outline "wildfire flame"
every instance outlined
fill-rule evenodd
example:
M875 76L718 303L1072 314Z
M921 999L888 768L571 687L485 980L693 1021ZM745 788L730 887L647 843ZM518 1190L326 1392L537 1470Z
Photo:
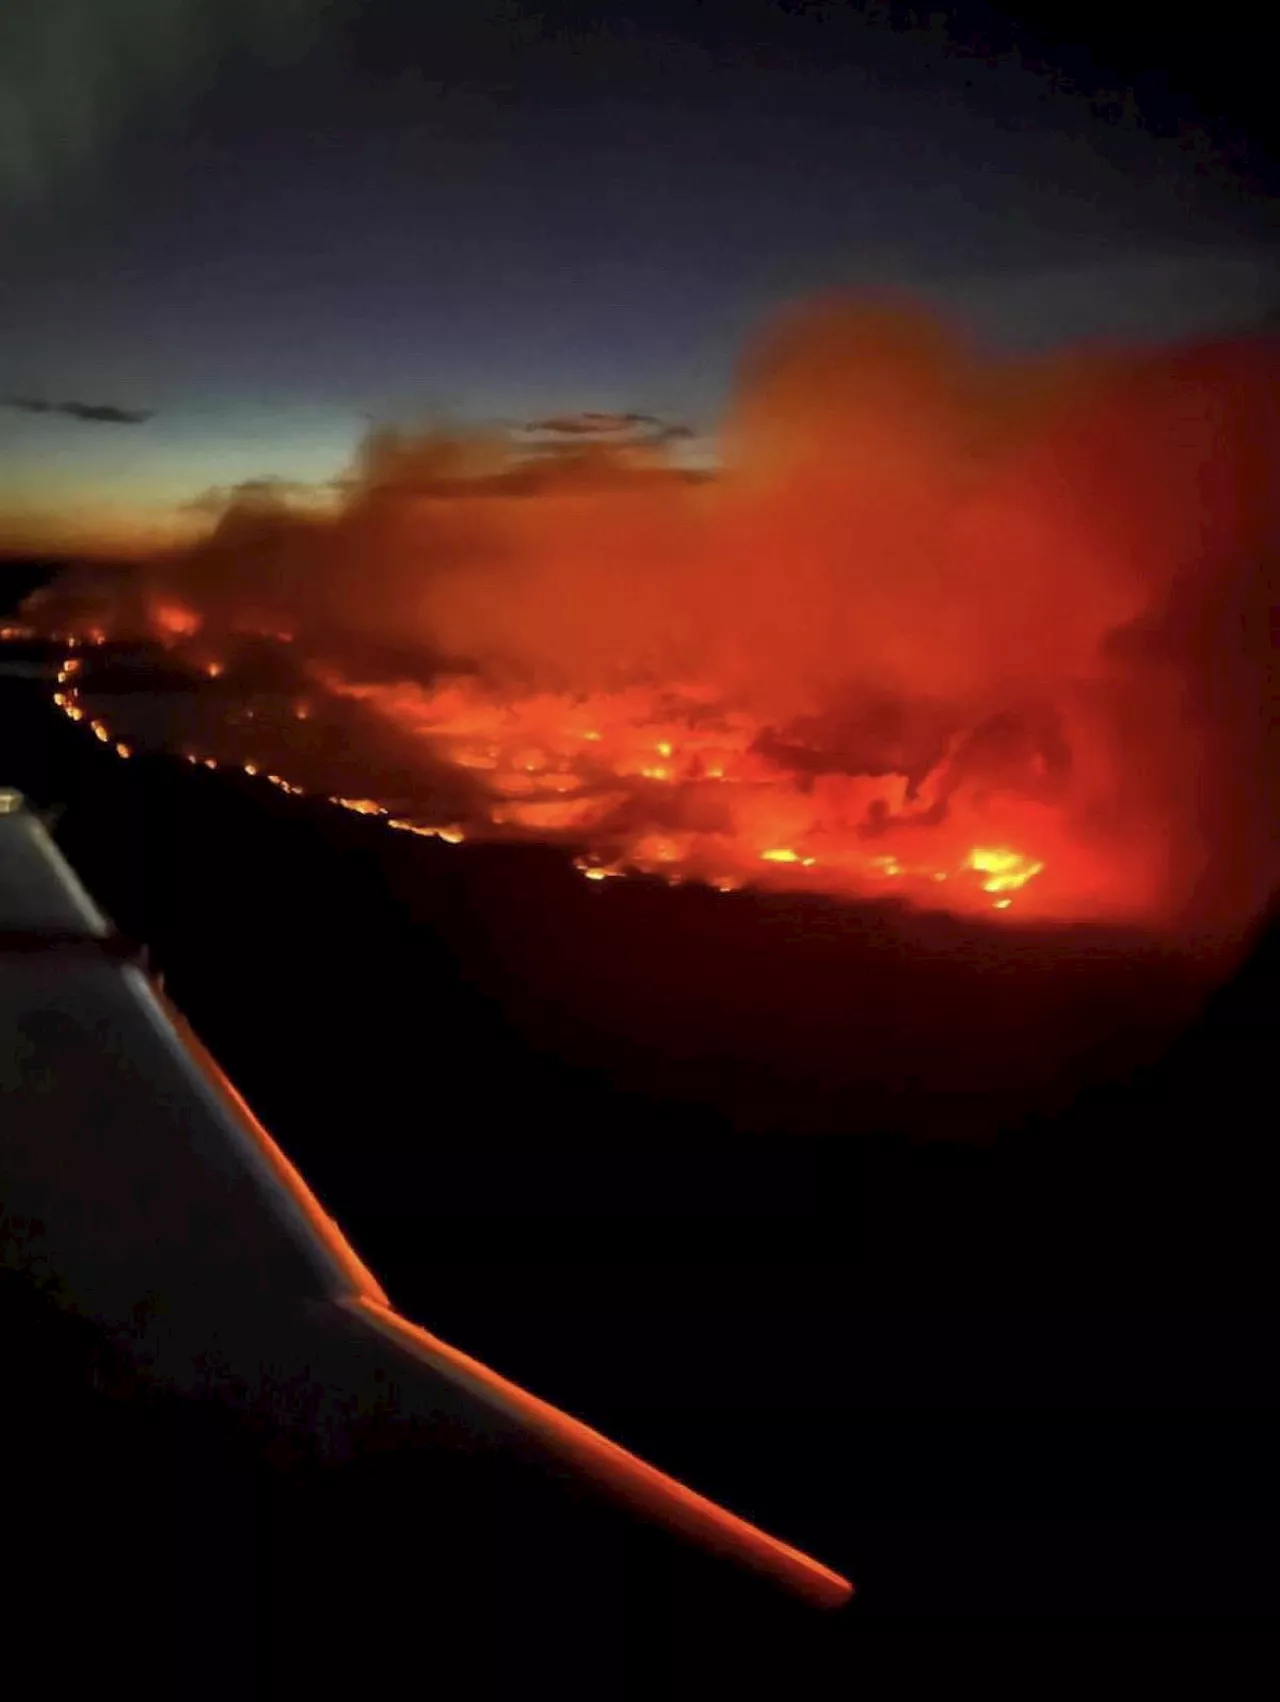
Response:
M985 360L914 311L843 303L789 319L747 359L715 476L700 478L603 446L533 464L494 441L372 437L341 509L320 516L233 502L208 538L71 623L84 640L143 631L233 692L238 643L287 640L292 674L280 707L243 706L261 744L223 760L293 792L292 752L313 752L324 723L349 715L350 752L368 751L368 776L307 774L308 787L395 830L443 837L528 836L562 841L593 884L632 871L729 890L752 883L1011 917L1111 918L1239 931L1275 886L1280 820L1274 629L1280 538L1280 348L1274 339L1059 357L1033 364ZM375 784L383 734L397 748L397 787ZM404 753L417 752L422 786L407 799Z
M434 758L482 777L485 794L474 829L586 840L596 849L579 866L590 881L630 871L698 879L727 892L751 881L851 896L882 895L893 887L918 905L1009 909L1009 895L1022 892L1046 870L1046 857L1004 847L965 846L959 823L930 819L947 781L947 767L914 785L906 774L805 776L759 748L763 729L744 715L712 713L703 698L688 701L681 719L668 692L521 697L495 691L474 680L448 677L434 685L357 683L328 670L316 676L331 697L347 697L374 708L380 718L423 742ZM1052 815L1023 810L1022 830L1038 848L1052 839ZM362 814L386 813L374 799L335 801ZM988 824L1001 815L994 801L984 815ZM897 830L901 853L885 850Z
M986 877L982 882L983 891L1004 893L1016 891L1041 872L1044 865L1008 849L974 848L966 860L966 866Z
M201 618L196 612L175 601L161 600L153 603L150 612L152 628L159 637L170 640L191 638L200 630Z

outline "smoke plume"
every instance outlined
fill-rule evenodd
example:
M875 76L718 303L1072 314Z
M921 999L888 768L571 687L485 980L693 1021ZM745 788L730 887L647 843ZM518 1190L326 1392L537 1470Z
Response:
M499 436L412 439L375 433L333 513L307 512L262 490L233 501L203 543L156 566L109 621L164 631L156 609L181 606L204 644L287 628L319 683L360 703L482 777L490 827L570 832L590 843L589 872L641 867L729 884L760 877L859 897L897 882L916 902L1063 918L1117 918L1207 938L1240 933L1276 886L1280 787L1274 634L1280 514L1280 339L1205 340L1157 350L1093 349L1031 361L981 357L946 325L901 302L831 300L784 315L744 358L714 477L677 472L655 447L617 448L595 430L555 457L530 459Z

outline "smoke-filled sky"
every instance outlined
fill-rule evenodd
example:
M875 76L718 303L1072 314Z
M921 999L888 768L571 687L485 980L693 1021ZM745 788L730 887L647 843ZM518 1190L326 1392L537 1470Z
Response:
M1209 54L1183 42L1177 77L1158 75L1170 38L1067 52L985 10L941 8L914 24L902 8L753 0L585 5L508 0L8 0L0 15L0 463L0 533L7 539L121 540L199 513L202 493L261 476L320 482L341 473L371 419L522 419L581 409L637 410L694 424L709 450L742 339L779 304L822 288L892 284L918 292L997 345L1035 348L1098 335L1138 340L1257 325L1274 302L1265 184L1229 126L1216 125Z

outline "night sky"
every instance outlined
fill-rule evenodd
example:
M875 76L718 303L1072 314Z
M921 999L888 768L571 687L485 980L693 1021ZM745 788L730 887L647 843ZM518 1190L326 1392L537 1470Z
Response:
M587 6L512 0L7 0L0 24L0 397L155 412L140 424L13 406L0 407L0 541L117 541L171 527L203 492L262 475L321 482L341 472L369 421L522 419L564 409L639 409L693 423L708 454L743 338L780 303L826 287L904 286L936 301L999 346L1041 347L1086 336L1160 337L1257 325L1274 299L1265 189L1239 140L1214 122L1213 86L1171 88L1157 70L1169 39L1103 56L1044 42L989 12L940 8L914 25L901 8L720 0Z

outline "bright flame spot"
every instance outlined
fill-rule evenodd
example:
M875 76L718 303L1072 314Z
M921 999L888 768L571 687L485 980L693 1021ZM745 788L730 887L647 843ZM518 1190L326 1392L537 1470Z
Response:
M132 755L132 748L126 743L122 741L118 741L115 746L116 752L119 757L127 759Z
M382 816L388 813L384 807L372 799L351 799L334 796L330 801L342 808L357 814Z
M1009 908L1012 902L1011 898L1005 898L994 901L993 908L1001 910Z
M761 853L761 859L770 862L787 864L799 862L800 858L797 852L789 848L774 848L766 850Z
M388 818L386 825L395 830L406 832L422 837L438 838L448 843L454 844L461 843L464 837L462 830L456 826L442 827L416 822L401 818Z
M71 719L78 722L83 719L84 711L76 705L71 705L67 707L66 713Z
M219 661L211 661L206 666L204 671L209 678L217 678L223 674L224 670L224 664Z
M666 758L672 757L673 749L672 744L668 741L663 740L658 742L655 748L660 756Z
M989 892L1010 892L1021 888L1044 868L1044 863L1003 848L974 848L969 854L965 866L986 876L982 883L983 890Z
M96 722L91 723L91 728L96 738L100 741L105 743L109 741L110 737L109 731L103 723L94 721Z
M215 758L208 757L203 760L203 765L208 769L212 770L217 768L218 764Z
M574 865L586 878L597 882L623 875L626 871L618 866L601 864L590 862L582 858L574 860Z

